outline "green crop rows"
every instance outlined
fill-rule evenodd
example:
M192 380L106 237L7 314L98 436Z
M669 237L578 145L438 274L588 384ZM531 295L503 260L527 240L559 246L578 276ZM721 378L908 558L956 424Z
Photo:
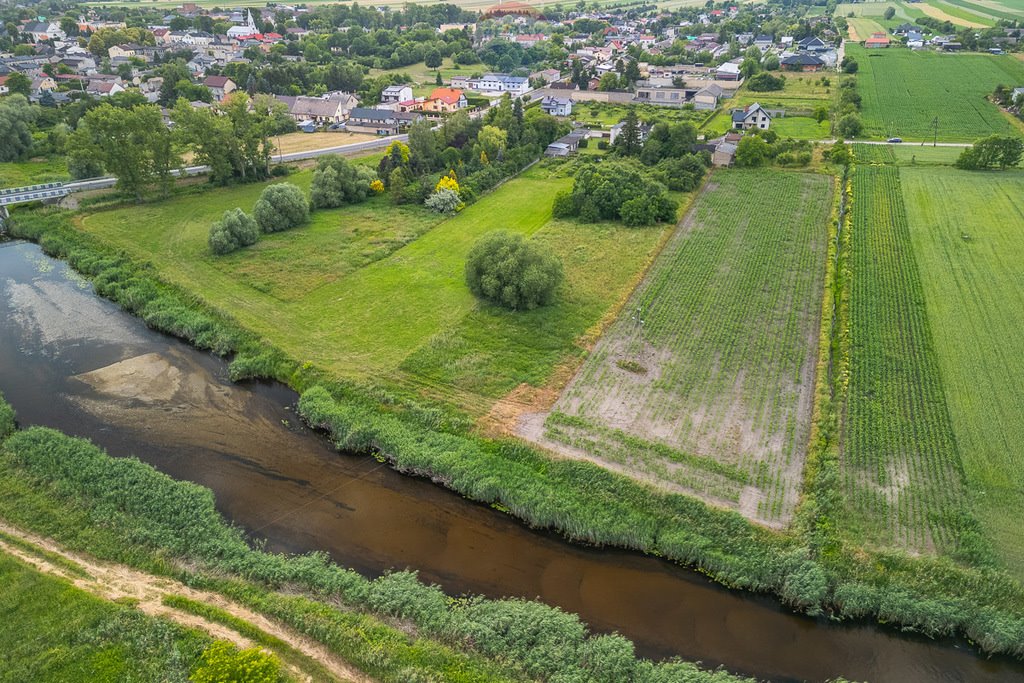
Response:
M933 121L938 118L938 140L970 141L994 133L1009 134L1015 130L1007 118L996 106L984 98L999 84L1024 83L1024 63L1010 56L968 54L960 55L898 49L869 50L850 44L846 53L859 63L858 90L862 97L862 113L867 135L875 137L900 136L907 139L931 140L934 135Z
M964 503L962 469L926 315L919 272L913 255L897 168L859 166L854 177L853 252L853 283L851 303L851 375L842 459L844 487L854 525L866 541L883 545L902 545L915 549L949 549L957 542L956 531L963 521L956 518Z
M545 426L545 438L566 450L598 459L646 479L656 479L674 488L696 492L770 523L785 523L796 504L808 434L822 290L828 214L833 196L829 177L787 171L717 171L686 221L669 242L648 275L560 399Z

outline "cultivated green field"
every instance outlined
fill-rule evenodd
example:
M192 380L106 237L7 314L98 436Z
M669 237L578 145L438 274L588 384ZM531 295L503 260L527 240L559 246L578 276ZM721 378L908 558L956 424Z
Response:
M904 167L900 171L911 241L920 271L925 302L948 407L969 491L986 532L991 536L1001 560L1019 577L1024 576L1024 536L1019 525L1024 517L1024 448L1024 342L1019 331L1024 315L1024 171L997 173L964 172L953 169L921 169Z
M420 206L394 207L382 196L359 205L314 213L310 226L263 237L255 246L220 258L209 253L206 242L210 223L229 207L251 208L263 186L254 185L215 190L200 195L82 215L77 221L81 229L154 265L162 277L196 292L200 298L293 356L348 379L387 382L450 400L476 412L485 412L494 398L522 382L541 383L558 363L581 352L575 343L625 294L659 242L662 229L631 230L617 225L578 225L550 220L554 195L572 182L539 166L499 188L447 221ZM512 313L479 306L463 281L464 259L476 238L499 227L548 241L565 262L567 278L557 304L530 313ZM309 173L291 176L295 183L308 187Z
M900 49L868 50L848 44L847 54L858 61L860 68L857 78L858 90L863 98L862 113L867 136L881 138L895 135L914 140L932 140L932 121L938 116L938 140L969 141L994 133L1008 134L1017 130L999 109L985 98L998 84L1024 83L1024 64L1012 57L974 54L943 54L930 51L912 51Z
M851 372L842 456L843 488L849 508L848 523L862 541L877 545L898 545L920 551L936 550L943 552L957 550L962 516L967 508L960 456L949 414L930 327L923 300L921 280L911 243L897 167L860 165L854 175L853 254L853 282L851 300Z
M559 399L544 425L532 424L533 435L571 455L596 459L641 478L710 498L770 524L784 524L796 504L808 435L820 314L828 213L833 196L827 176L777 171L721 171L714 174L689 215L657 259L649 275Z
M921 145L899 145L855 144L854 148L857 164L894 164L900 166L907 165L911 166L918 165L932 166L937 165L952 165L963 151L964 147Z
M0 652L0 680L62 683L67 681L186 680L191 668L211 640L204 634L186 630L170 622L150 617L131 607L119 605L96 598L65 581L40 573L18 559L0 551Z

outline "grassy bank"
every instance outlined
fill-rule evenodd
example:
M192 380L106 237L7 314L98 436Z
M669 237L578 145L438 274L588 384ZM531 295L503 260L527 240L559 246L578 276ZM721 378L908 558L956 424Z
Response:
M175 480L134 459L115 459L85 441L40 427L11 434L0 446L0 482L6 494L0 502L0 518L58 540L63 546L181 580L191 587L215 590L320 642L340 657L380 681L440 680L470 682L526 680L657 681L736 681L722 672L704 672L682 661L657 664L636 659L631 643L617 635L592 635L577 617L537 603L518 600L450 599L437 588L422 585L411 572L392 573L371 581L331 563L322 554L294 557L268 554L251 548L238 529L228 526L216 510L210 490ZM276 646L274 639L211 608L172 598L174 605L230 626L256 642Z
M0 667L4 681L93 681L146 680L184 681L212 639L205 635L144 614L130 606L116 604L94 597L63 580L42 574L21 561L0 551L0 619L3 623L0 633Z

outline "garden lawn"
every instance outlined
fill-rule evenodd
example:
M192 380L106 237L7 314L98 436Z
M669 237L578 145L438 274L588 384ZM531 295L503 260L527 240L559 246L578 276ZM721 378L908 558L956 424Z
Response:
M1024 64L1009 56L970 54L943 54L930 51L912 51L900 49L866 50L858 46L848 45L847 54L859 63L858 90L862 97L862 116L867 137L882 138L897 134L905 139L932 140L932 122L938 116L938 140L969 142L993 133L1010 134L1016 130L995 105L985 98L999 83L1024 83Z
M1018 577L1024 577L1024 538L1019 524L1024 517L1024 448L1024 340L1020 333L1020 322L1024 317L1024 171L993 173L903 167L900 171L912 244L919 263L925 303L964 472L975 507L1004 564Z
M32 681L36 683L75 681L106 682L130 680L185 680L205 646L210 642L208 637L162 620L146 616L132 607L119 605L96 598L60 579L42 574L10 555L0 552L0 660L0 678L5 681Z

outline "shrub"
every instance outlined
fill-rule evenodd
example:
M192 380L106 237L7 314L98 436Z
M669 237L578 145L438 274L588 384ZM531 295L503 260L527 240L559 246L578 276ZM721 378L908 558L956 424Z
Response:
M261 230L266 233L287 230L298 226L306 222L309 216L309 208L302 190L293 184L289 183L280 183L271 185L264 189L254 207L254 217Z
M332 208L365 201L371 192L371 185L377 178L375 171L365 166L352 164L343 157L333 155L320 158L314 174L311 188L310 205L314 208Z
M6 401L2 393L0 393L0 443L15 431L15 414L13 408Z
M842 117L836 125L836 131L838 135L845 139L852 139L862 134L863 130L863 124L859 116L853 112Z
M777 77L767 72L761 72L749 78L747 82L748 89L758 92L776 91L784 89L785 79L781 77Z
M277 164L272 167L270 171L270 177L287 177L292 171L291 167L285 164Z
M737 147L735 158L735 162L738 167L756 167L764 165L768 161L769 155L769 145L762 137L754 135L746 135L740 141Z
M462 208L463 204L459 196L454 190L447 188L442 188L431 194L424 202L427 207L439 213L446 214L454 213Z
M859 66L856 60L850 59L844 57L842 67L844 73L849 74L853 74L857 73Z
M521 235L504 231L493 231L480 238L471 250L467 258L465 277L470 290L477 296L512 310L529 310L550 303L563 277L563 269L560 260L548 251L537 245L528 243Z
M219 683L230 680L234 683L278 683L282 678L279 661L272 655L267 654L257 647L239 650L227 641L216 641L204 652L197 667L190 676L192 683Z
M240 208L226 210L221 220L214 223L211 227L208 241L211 251L215 254L220 255L232 252L242 247L252 245L257 241L259 234L259 227L254 219L249 216Z

